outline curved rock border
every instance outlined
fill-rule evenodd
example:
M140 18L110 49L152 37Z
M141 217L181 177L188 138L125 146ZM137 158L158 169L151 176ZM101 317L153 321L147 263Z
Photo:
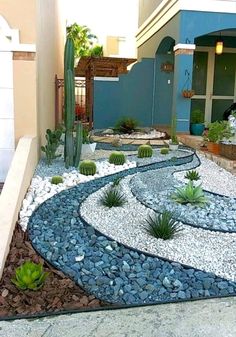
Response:
M72 278L83 288L97 297L111 303L134 304L155 303L188 299L194 299L215 296L236 295L236 283L218 277L211 273L207 273L196 269L136 251L118 243L101 234L79 217L79 206L89 194L94 192L108 183L116 177L122 177L142 171L156 169L162 167L173 166L173 162L169 161L134 168L82 184L60 193L41 204L31 217L29 223L29 235L35 248L46 260ZM192 161L193 155L175 160L174 166Z

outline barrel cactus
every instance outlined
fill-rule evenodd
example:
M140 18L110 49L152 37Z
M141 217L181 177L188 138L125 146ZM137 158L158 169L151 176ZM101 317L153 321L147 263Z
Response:
M109 157L109 163L111 164L118 165L122 165L124 164L126 160L125 156L122 152L116 151L114 151L114 153L113 151Z
M163 155L165 155L169 153L169 148L161 148L160 153Z
M95 175L96 171L96 166L95 162L94 162L90 160L84 160L80 163L79 168L79 170L81 174L88 176L89 175Z
M151 145L145 144L147 145L140 145L138 149L138 156L139 158L143 158L152 157L153 153L153 149L152 149Z
M63 177L59 176L53 176L51 179L51 183L56 185L62 183L63 183Z

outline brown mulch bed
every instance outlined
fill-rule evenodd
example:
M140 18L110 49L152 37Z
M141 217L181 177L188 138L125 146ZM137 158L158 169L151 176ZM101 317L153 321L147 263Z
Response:
M0 282L0 318L4 318L12 316L23 315L33 315L48 312L56 312L84 308L95 308L108 305L107 304L86 293L70 279L61 272L53 268L37 254L31 245L26 233L22 231L19 225L16 226L14 233L2 278ZM45 284L40 290L34 291L24 291L17 289L11 280L15 273L15 269L27 260L37 263L42 263L44 266L44 270L50 272L49 276L46 280Z

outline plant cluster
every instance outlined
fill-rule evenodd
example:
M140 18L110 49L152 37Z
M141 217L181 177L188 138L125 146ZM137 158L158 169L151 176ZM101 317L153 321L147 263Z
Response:
M100 202L102 205L110 208L115 207L119 207L123 206L126 202L126 199L124 195L118 189L111 186L109 189L105 190L100 198Z
M79 170L81 174L88 176L89 175L95 175L97 167L96 169L96 163L94 161L88 160L84 160L80 163L79 168Z
M189 181L189 182L185 187L181 188L177 188L175 192L172 195L172 199L181 204L186 204L190 203L191 204L195 204L200 206L204 206L207 202L207 198L206 198L202 189L201 186L194 186L192 181Z
M200 179L200 177L199 173L195 170L191 170L191 171L186 172L185 177L183 177L191 181L196 181Z
M161 148L160 153L163 155L167 155L169 152L169 148Z
M191 110L190 121L193 124L203 124L204 122L204 115L203 111L199 109L196 109L192 111Z
M51 179L51 183L56 185L62 183L63 183L63 177L61 176L53 176Z
M114 151L114 153L113 151L109 157L109 163L111 164L118 165L122 165L124 164L126 160L125 156L122 152L118 151Z
M138 156L139 158L143 158L152 157L153 153L153 149L152 149L151 145L145 144L144 145L140 145L138 148Z
M123 117L116 123L115 128L118 132L126 134L126 133L130 134L135 131L138 125L138 123L136 119L128 117Z
M209 130L207 136L208 141L216 143L218 143L225 138L228 139L232 136L232 131L230 125L228 121L216 121L214 122L209 124Z
M10 280L18 287L16 288L18 288L22 290L37 290L42 287L45 281L49 274L48 272L44 272L43 270L43 266L40 264L36 264L32 262L28 261L27 261L17 268L15 273L15 277Z
M46 155L47 164L50 165L52 164L52 160L58 158L56 157L60 157L60 155L56 155L56 152L60 144L60 141L62 133L62 129L57 129L54 131L47 129L46 132L46 139L47 143L45 146L41 146L41 149Z
M156 213L154 217L149 216L147 220L146 219L147 224L146 231L151 235L157 238L162 238L160 239L166 240L171 239L176 236L176 234L182 230L178 222L174 219L173 215L174 214L169 211L165 211L161 214L156 215Z

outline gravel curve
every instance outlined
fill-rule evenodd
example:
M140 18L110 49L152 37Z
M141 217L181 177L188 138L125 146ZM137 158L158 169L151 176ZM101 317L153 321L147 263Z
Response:
M139 202L131 192L129 183L133 175L123 179L120 186L127 199L127 203L122 207L108 209L100 204L99 199L104 189L109 188L107 186L89 196L82 204L80 210L82 217L95 228L104 234L121 243L130 247L152 254L191 266L208 272L212 272L219 276L232 280L236 280L236 233L224 233L214 232L198 228L194 228L181 223L183 231L175 238L171 240L164 240L154 238L147 233L145 229L145 220L148 215L154 214L154 212Z

